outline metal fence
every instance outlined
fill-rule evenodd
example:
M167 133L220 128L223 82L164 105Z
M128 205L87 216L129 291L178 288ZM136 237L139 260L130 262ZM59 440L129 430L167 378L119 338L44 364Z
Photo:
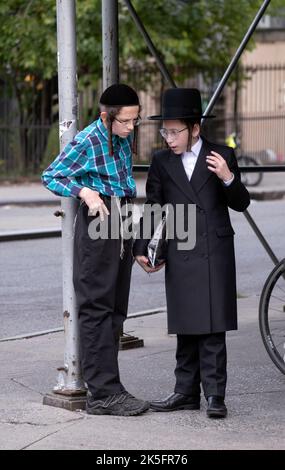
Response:
M255 157L263 164L285 164L285 64L283 65L258 65L244 68L241 74L245 77L236 94L234 85L227 86L215 106L214 113L217 117L209 125L205 125L204 132L208 138L224 144L226 136L232 132L237 132L241 138L241 151ZM26 124L18 125L17 104L6 84L1 82L0 90L0 177L16 176L20 174L37 174L56 156L58 149L58 123L53 121L56 114L51 115L49 123L33 122ZM134 160L135 163L148 163L154 150L162 147L163 143L158 131L159 123L145 120L141 125L139 138L138 153ZM159 109L160 101L159 95L160 85L155 92L151 89L140 93L143 106L143 116L156 113ZM197 86L202 90L206 107L207 103L207 96L211 96L213 84L206 84L197 71L196 77L188 80L183 86ZM89 89L80 95L80 115L88 115L88 107L94 107L94 89L91 94ZM51 98L55 100L55 95ZM89 115L92 116L93 110Z
M246 66L240 71L245 78L238 91L237 115L237 120L235 123L230 112L225 114L225 119L227 132L234 130L240 134L242 148L246 153L257 156L264 164L285 164L285 64L274 65L270 64L266 65L256 65Z

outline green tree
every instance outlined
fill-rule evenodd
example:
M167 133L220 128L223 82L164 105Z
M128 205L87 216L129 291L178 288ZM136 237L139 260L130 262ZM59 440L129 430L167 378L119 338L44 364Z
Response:
M44 124L47 120L50 113L51 99L50 95L51 89L51 81L56 72L56 32L55 2L51 0L45 0L44 2L34 1L11 0L7 2L0 2L0 32L1 36L0 51L1 77L10 84L13 95L17 98L18 105L17 122L15 116L10 116L10 122L19 124L20 140L20 152L19 165L24 169L28 169L29 163L28 145L32 132L30 125L40 120Z
M205 69L205 74L211 75L215 69L226 66L243 37L262 3L261 0L192 0L187 1L175 0L157 0L153 2L146 0L133 0L133 4L144 23L154 43L160 52L167 65L177 79L184 78L183 69L191 72L191 68ZM128 64L128 58L131 63L140 61L145 62L146 58L150 57L146 46L136 29L128 13L126 5L121 1L120 28L121 39L120 47L123 64ZM285 0L273 0L268 11L274 14L276 10L285 7ZM255 46L252 40L250 47Z
M133 0L133 4L142 20L153 41L174 77L179 82L198 68L204 71L205 76L212 76L217 69L225 68L261 4L261 0L156 0L152 2L148 0ZM27 170L30 157L27 152L29 136L29 125L33 122L49 123L52 112L52 97L55 93L57 77L56 26L56 0L10 0L0 3L0 77L9 83L18 102L18 111L19 124L23 126L21 134L21 147L23 154L23 165ZM101 0L77 0L77 42L79 87L83 87L91 83L95 90L102 72L101 51ZM153 79L157 81L156 66L142 38L136 29L123 0L119 0L120 58L120 68L125 78L132 80L133 72L140 69L140 87ZM285 6L285 0L272 0L271 5L272 11Z

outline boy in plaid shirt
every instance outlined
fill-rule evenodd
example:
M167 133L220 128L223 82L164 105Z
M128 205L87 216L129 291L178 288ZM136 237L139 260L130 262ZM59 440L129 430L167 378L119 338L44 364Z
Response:
M110 231L112 213L117 209L121 213L122 207L128 204L136 195L135 182L132 175L132 151L136 143L140 106L138 95L131 87L118 83L106 89L100 99L100 117L75 136L74 140L67 145L51 165L43 172L42 179L44 185L55 194L68 197L80 198L81 202L76 219L74 242L74 286L78 301L81 354L81 362L84 379L88 386L87 402L86 409L88 414L104 414L130 416L142 413L149 408L149 404L130 395L121 383L119 374L118 361L119 337L127 313L132 262L132 240L120 238L90 237L88 230L91 222L99 220L107 224L108 231Z

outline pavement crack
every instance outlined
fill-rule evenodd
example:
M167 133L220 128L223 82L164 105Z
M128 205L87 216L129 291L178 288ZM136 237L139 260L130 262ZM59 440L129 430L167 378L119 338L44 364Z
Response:
M39 394L40 396L44 396L44 394L24 384L18 380L14 379L16 378L11 378L10 380L18 385L19 385L24 388L35 393Z
M162 350L155 352L141 355L140 358L140 359L147 358L152 356L156 356L164 353L171 352L175 351L175 348L171 348L171 349Z
M21 448L20 450L26 450L28 449L35 444L36 444L44 440L49 437L54 435L61 431L66 429L74 425L75 424L74 422L79 420L77 419L73 419L72 422L73 420L72 424L67 425L69 426L64 426L64 427L52 432L51 432L44 436L39 439L36 440ZM80 420L84 419L83 417L78 419L80 419Z
M276 390L262 390L258 391L238 392L232 392L234 393L228 392L228 396L242 396L257 395L270 394L279 393L283 393L284 391L283 389L280 389Z
M17 425L28 425L38 427L44 427L48 426L48 424L32 423L34 422L24 421L20 421L12 420L2 421L1 419L0 423L2 424Z
M53 426L63 424L60 422L56 422L51 424L43 423L37 423L28 421L10 420L0 420L0 424L17 425L27 425L37 427L48 427L52 425ZM72 423L72 424L80 419L80 420L84 417L78 417L80 418L75 418L68 420L67 419L67 423Z

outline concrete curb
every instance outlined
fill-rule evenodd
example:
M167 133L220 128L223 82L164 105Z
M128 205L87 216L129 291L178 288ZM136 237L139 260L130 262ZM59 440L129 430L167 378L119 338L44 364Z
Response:
M276 200L283 199L285 195L285 190L262 191L252 190L250 190L249 192L251 199L256 200Z
M5 242L25 240L36 239L49 238L60 237L61 235L61 229L45 229L43 230L28 230L22 231L4 232L0 233L0 242Z
M0 207L7 206L19 206L23 207L36 206L60 206L61 202L60 203L60 199L56 200L40 200L29 199L25 200L5 200L0 201Z
M0 232L0 242L5 242L25 240L49 238L61 237L61 229L55 228L51 228L49 229L41 229L20 231ZM28 200L24 201L20 200L1 201L0 206L16 206L25 207L55 206L60 207L60 199L58 200ZM270 190L266 191L252 190L249 191L251 199L259 201L274 200L279 200L285 198L285 189L283 190ZM145 201L145 197L140 196L133 201L137 204L143 204Z
M0 201L0 207L7 206L18 206L23 207L42 206L59 206L61 205L61 201L60 199L54 200L49 199L47 200L40 200L29 199L25 200L5 200ZM136 198L135 197L134 202L138 204L144 203L146 198L142 196L140 196Z
M24 339L28 339L36 337L64 331L64 327L57 327L59 328L55 328L46 330L23 334L10 337L2 338L0 339L0 343L20 340ZM155 308L136 312L127 315L127 320L144 317L160 313L163 313L167 311L166 305L161 307Z

